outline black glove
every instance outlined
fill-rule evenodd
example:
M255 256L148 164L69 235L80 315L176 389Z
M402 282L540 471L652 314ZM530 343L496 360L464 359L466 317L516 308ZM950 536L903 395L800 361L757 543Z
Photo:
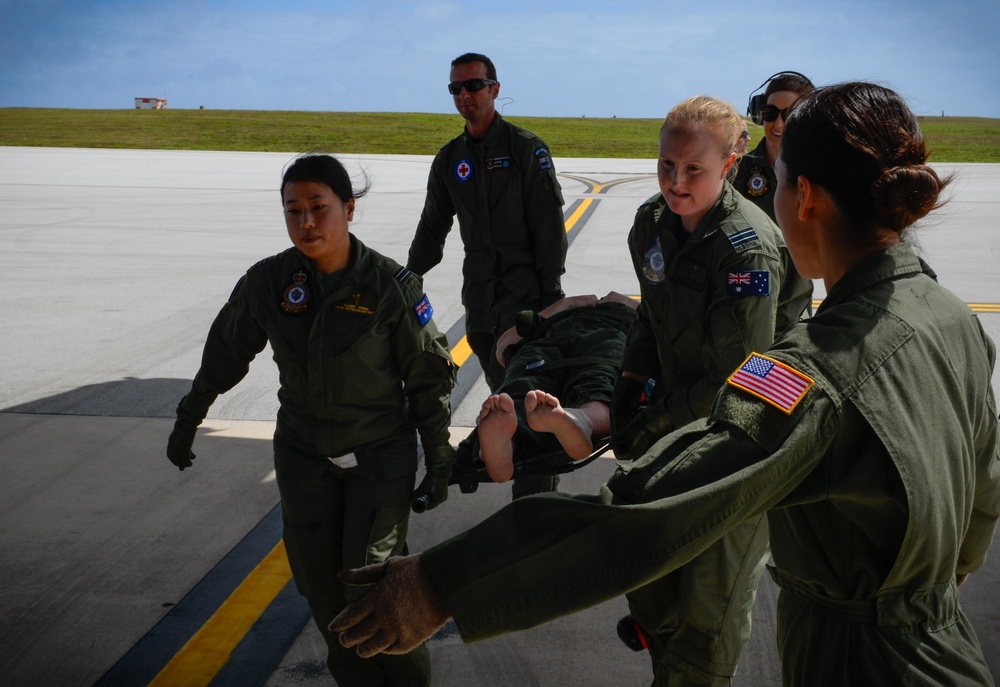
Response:
M197 425L179 418L175 423L174 428L168 439L167 454L168 459L182 471L187 467L191 467L196 456L191 449L194 441Z
M432 452L425 447L426 465L426 474L412 495L411 507L414 512L419 513L436 507L447 500L449 483L455 458L455 450L449 445L435 448Z
M674 423L667 410L665 399L661 399L659 402L645 407L627 424L616 431L611 440L612 448L618 460L634 460L643 454L658 440L675 429Z
M619 376L613 389L610 410L610 418L612 435L618 434L620 430L630 423L642 401L646 383L626 376Z

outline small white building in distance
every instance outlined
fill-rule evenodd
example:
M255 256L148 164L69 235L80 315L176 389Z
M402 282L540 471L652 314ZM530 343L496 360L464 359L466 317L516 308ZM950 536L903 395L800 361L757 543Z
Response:
M135 109L166 109L167 105L167 98L147 98L135 97Z

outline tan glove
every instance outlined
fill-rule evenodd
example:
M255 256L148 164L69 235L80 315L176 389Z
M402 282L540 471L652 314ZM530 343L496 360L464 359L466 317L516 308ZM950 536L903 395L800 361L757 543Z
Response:
M403 654L410 652L432 636L443 626L450 616L431 584L422 565L418 554L402 557L394 557L383 563L343 572L337 577L345 584L357 586L375 585L364 597L351 604L334 619L328 628L332 634L339 634L340 644L346 648L357 647L358 656L368 658L378 653Z

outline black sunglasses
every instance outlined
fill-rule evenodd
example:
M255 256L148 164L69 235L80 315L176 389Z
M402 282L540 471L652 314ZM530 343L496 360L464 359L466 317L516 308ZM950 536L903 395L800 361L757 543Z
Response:
M495 80L479 78L462 81L452 82L448 84L448 90L451 95L459 95L463 88L470 93L476 92L488 86L491 86L497 83Z
M764 122L773 122L777 120L779 116L786 121L788 113L791 108L778 109L775 105L767 105L762 111L762 118Z

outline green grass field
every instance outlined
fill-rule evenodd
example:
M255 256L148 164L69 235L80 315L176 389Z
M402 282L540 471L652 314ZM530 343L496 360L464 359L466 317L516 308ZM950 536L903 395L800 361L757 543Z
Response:
M0 146L26 146L298 152L317 150L335 153L432 154L461 130L462 120L457 114L375 113L207 110L103 110L0 108ZM529 129L544 138L558 157L654 158L656 154L660 119L617 119L510 117L510 121ZM925 117L920 120L932 154L932 162L1000 162L1000 119L953 117ZM762 136L762 128L749 125L754 143Z

